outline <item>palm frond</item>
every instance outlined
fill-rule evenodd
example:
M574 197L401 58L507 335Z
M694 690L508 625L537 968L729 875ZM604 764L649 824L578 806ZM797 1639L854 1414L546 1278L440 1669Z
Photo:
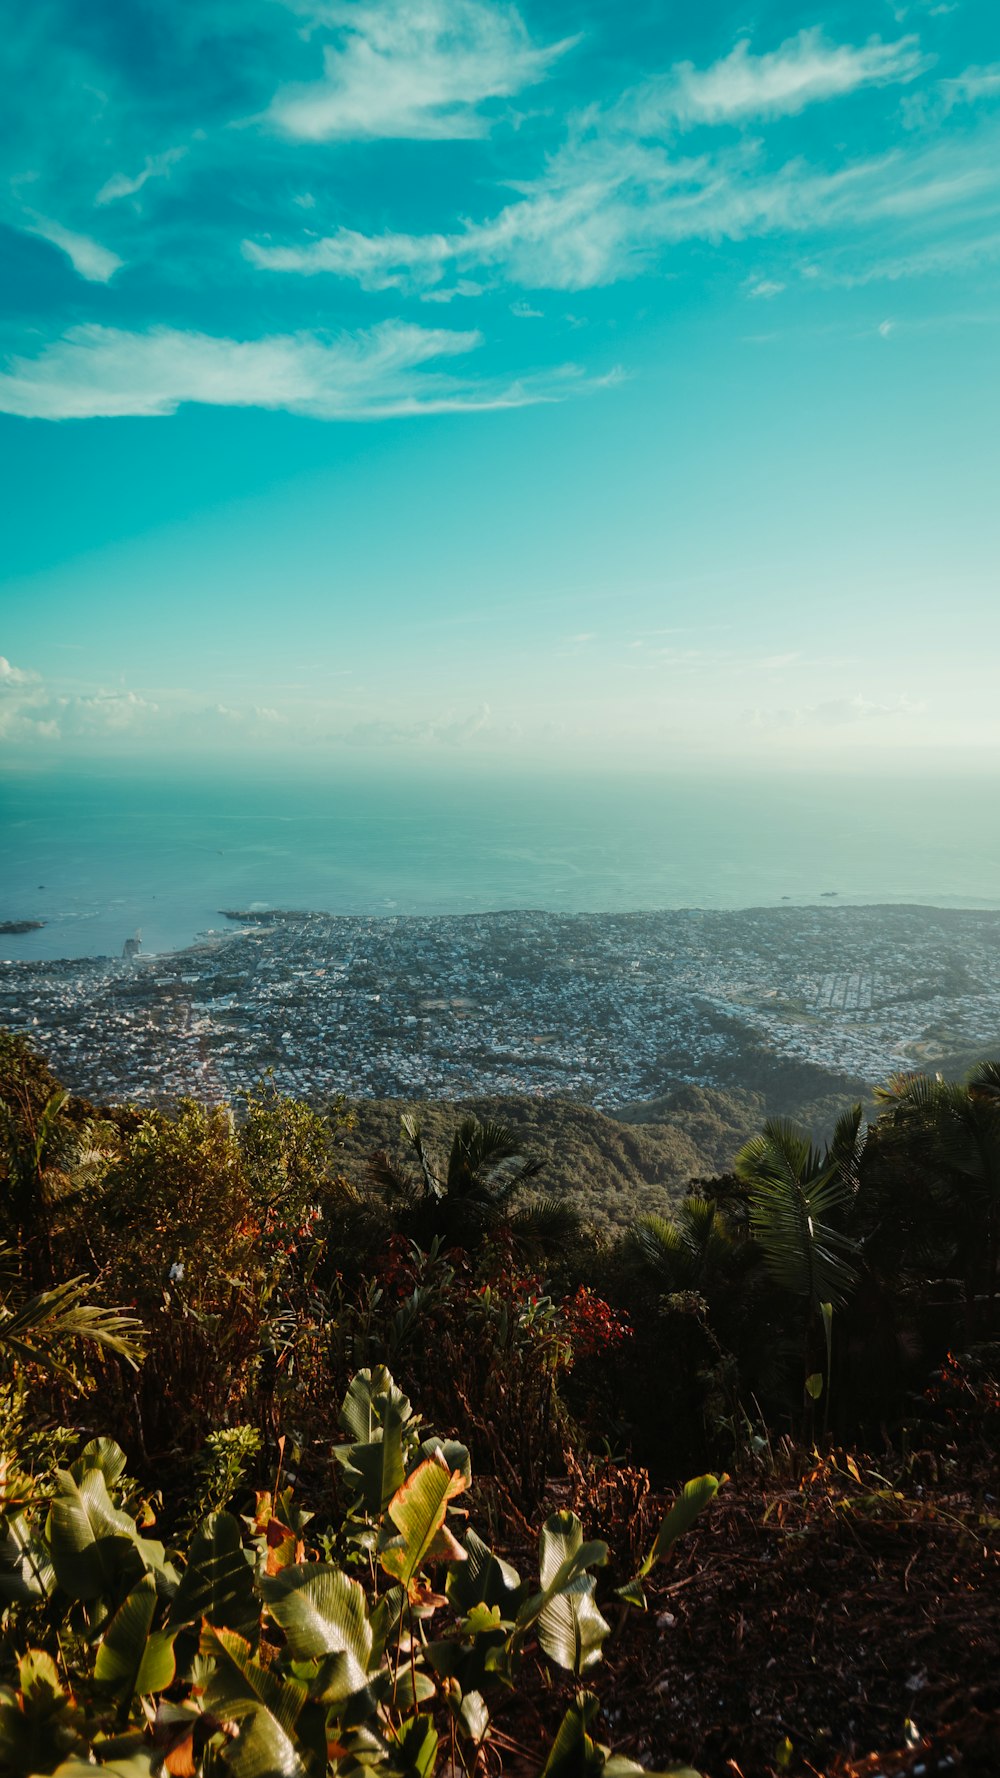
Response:
M580 1234L581 1217L574 1207L564 1199L554 1194L546 1194L530 1200L518 1208L509 1218L507 1226L519 1245L542 1254L553 1253Z
M825 1301L842 1307L857 1280L857 1244L836 1227L836 1221L850 1206L851 1190L834 1158L820 1154L803 1133L787 1120L777 1118L766 1123L762 1132L742 1149L736 1159L735 1172L750 1185L750 1227L773 1281L809 1303L814 1313Z
M406 1168L402 1166L386 1150L377 1150L369 1156L366 1166L367 1179L389 1198L411 1202L415 1200L417 1193L414 1180Z
M120 1310L100 1306L88 1301L90 1285L86 1277L78 1277L32 1296L12 1311L6 1304L0 1311L0 1351L7 1351L22 1362L43 1366L74 1386L78 1386L71 1370L62 1361L58 1353L62 1341L83 1340L122 1357L135 1369L144 1355L140 1342L141 1322Z
M750 1215L751 1234L763 1251L765 1265L774 1282L806 1301L816 1310L825 1301L842 1308L857 1281L857 1244L817 1215L818 1191L811 1191L797 1180L756 1187L751 1200ZM829 1203L829 1195L825 1190L822 1195Z
M1000 1101L1000 1061L991 1061L987 1060L979 1063L969 1077L968 1088L970 1095L978 1099Z
M863 1121L863 1107L857 1102L837 1119L828 1152L828 1159L835 1164L840 1175L853 1194L858 1191L861 1165L869 1134L868 1126Z
M676 1287L685 1268L685 1246L678 1226L672 1219L655 1213L649 1213L638 1218L628 1228L625 1239L625 1258L637 1270L647 1272L658 1283L672 1289Z
M446 1181L448 1193L463 1193L508 1162L519 1157L520 1146L512 1131L505 1125L495 1120L480 1121L474 1117L466 1117L459 1125L454 1134L448 1162Z
M438 1200L443 1194L443 1188L431 1165L424 1143L422 1125L419 1119L412 1114L404 1114L401 1118L401 1127L417 1159L426 1195Z

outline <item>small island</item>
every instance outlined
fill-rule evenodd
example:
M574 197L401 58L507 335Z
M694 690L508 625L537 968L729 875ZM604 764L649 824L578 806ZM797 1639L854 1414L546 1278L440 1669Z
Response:
M17 920L13 921L0 921L0 935L22 935L29 932L42 929L47 922L41 920Z

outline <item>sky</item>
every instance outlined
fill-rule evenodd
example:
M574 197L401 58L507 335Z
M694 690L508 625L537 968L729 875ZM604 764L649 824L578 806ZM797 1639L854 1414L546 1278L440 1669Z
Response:
M587 764L688 770L703 764L912 769L1000 764L1000 498L1000 9L986 0L758 0L758 4L529 0L521 7L478 0L34 0L7 21L0 171L0 458L0 757L15 771L89 762L212 761Z

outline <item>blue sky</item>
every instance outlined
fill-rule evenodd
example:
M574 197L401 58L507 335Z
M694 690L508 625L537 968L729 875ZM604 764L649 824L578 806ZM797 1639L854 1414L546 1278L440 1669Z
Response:
M15 765L164 757L425 758L682 766L713 760L862 766L999 759L994 682L1000 632L997 392L1000 240L1000 9L977 1L848 5L488 4L486 0L205 0L196 5L38 0L7 28L7 114L0 185L0 433L6 504L0 602L0 744Z

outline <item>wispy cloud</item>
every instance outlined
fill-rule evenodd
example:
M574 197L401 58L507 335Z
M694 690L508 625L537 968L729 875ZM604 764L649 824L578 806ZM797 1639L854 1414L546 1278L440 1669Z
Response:
M550 161L545 173L491 219L464 225L452 233L368 235L348 228L295 244L243 243L246 257L262 270L310 275L328 273L352 280L368 291L396 289L420 294L457 274L491 274L527 288L585 289L648 270L665 248L693 241L737 241L764 235L864 226L893 217L904 221L938 211L954 216L957 207L996 191L1000 177L989 160L970 165L934 148L907 156L898 151L853 162L829 173L796 160L770 166L757 142L732 144L713 153L687 156L602 127L576 132ZM778 294L764 286L757 294Z
M818 27L801 31L772 51L754 55L749 40L740 40L728 55L702 71L689 62L679 64L667 79L642 89L636 100L642 110L657 110L685 125L712 124L797 114L814 102L840 98L863 87L910 81L927 65L915 35L888 44L875 37L861 47L830 43Z
M168 176L171 168L186 155L187 149L183 147L176 147L147 158L143 167L137 175L131 176L119 173L109 178L97 193L94 201L100 207L138 194L150 179Z
M483 0L424 0L416 7L411 0L353 0L349 2L298 6L320 25L334 28L338 41L324 45L322 79L280 89L268 110L267 120L284 135L308 141L375 138L430 139L472 138L485 134L490 126L480 107L487 101L509 97L542 79L570 41L543 47L534 45L516 8Z
M424 367L438 360L466 354L482 343L479 333L425 329L394 321L361 333L329 339L308 333L241 341L163 327L140 333L91 325L76 327L33 357L15 357L0 375L0 412L45 419L167 415L185 403L284 410L325 420L356 420L424 413L512 407L557 397L567 389L573 371L556 371L546 384L469 382Z
M972 66L956 79L945 80L942 84L946 92L956 100L971 103L1000 97L1000 62L986 66Z
M56 221L46 217L31 215L20 224L23 231L44 239L66 255L76 272L84 279L91 282L107 283L124 262L118 255L86 235L72 231Z
M744 713L757 729L782 729L810 727L825 728L851 727L876 722L895 722L922 715L926 709L925 703L900 695L888 700L872 699L859 692L853 695L836 696L810 705L770 709L760 708Z
M853 288L880 281L895 282L928 275L960 272L1000 258L1000 230L980 235L949 234L913 251L900 255L876 259L861 266L848 269L829 264L810 269L810 275L824 283Z

